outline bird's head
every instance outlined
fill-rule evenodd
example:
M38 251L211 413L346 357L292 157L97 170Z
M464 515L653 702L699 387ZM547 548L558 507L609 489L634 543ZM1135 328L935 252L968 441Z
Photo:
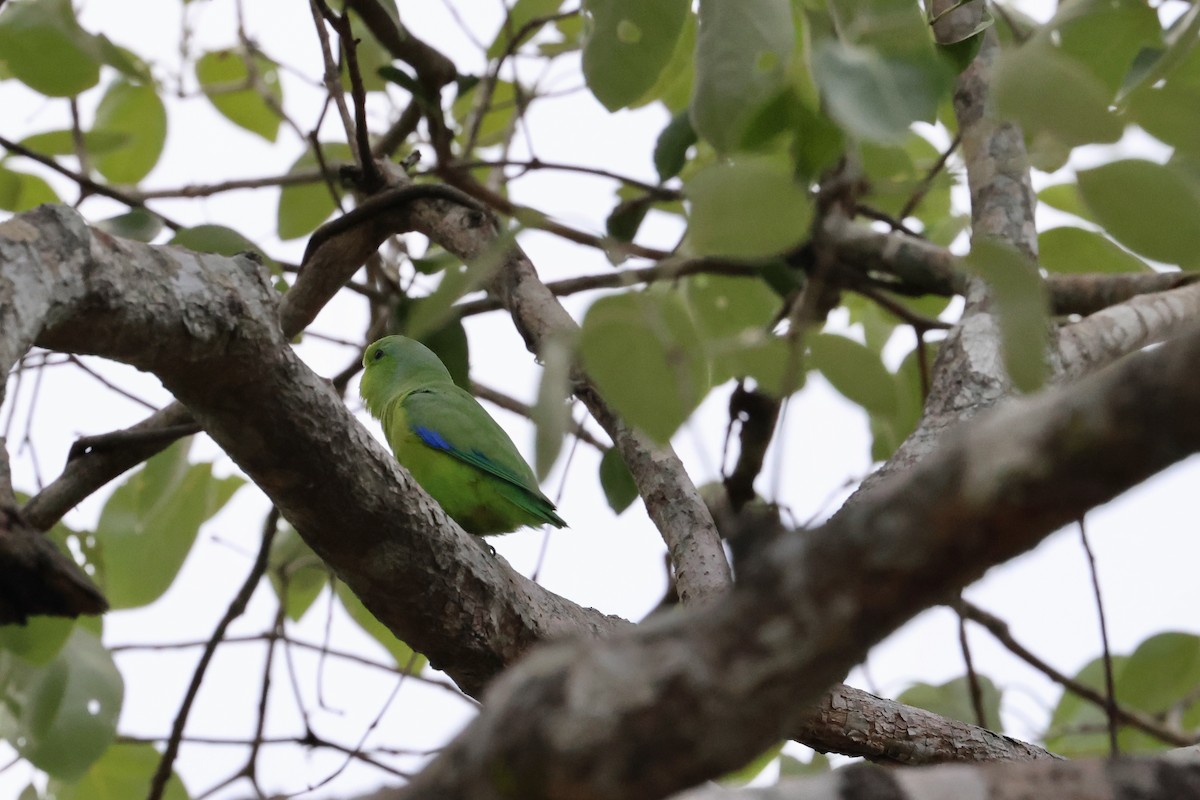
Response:
M371 344L364 353L363 362L364 371L360 384L360 393L372 414L379 417L385 405L394 398L426 385L440 383L453 383L450 374L438 356L421 343L400 335L386 336Z

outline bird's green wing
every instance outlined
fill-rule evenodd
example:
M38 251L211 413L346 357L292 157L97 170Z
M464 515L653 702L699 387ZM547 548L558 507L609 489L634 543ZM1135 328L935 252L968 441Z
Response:
M424 444L477 468L502 482L504 496L536 518L562 528L566 524L555 512L555 505L542 494L533 472L506 433L470 394L453 384L424 388L404 396L402 403L407 426Z

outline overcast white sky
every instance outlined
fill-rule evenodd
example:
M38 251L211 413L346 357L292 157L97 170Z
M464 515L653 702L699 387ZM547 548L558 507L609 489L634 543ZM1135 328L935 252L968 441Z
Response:
M1195 536L1197 463L1193 460L1088 518L1105 592L1112 643L1127 652L1149 633L1170 629L1198 632L1200 544ZM607 510L596 479L598 455L581 445L567 471L559 509L572 528L552 534L540 578L549 588L585 605L638 620L657 602L665 585L661 543L639 503L617 519ZM1099 652L1096 617L1077 531L1056 534L1034 553L995 570L968 591L969 598L1009 620L1015 635L1052 663L1070 673ZM153 606L106 617L106 644L161 643L207 639L250 567L267 502L249 486L204 530L176 585ZM865 416L817 378L789 403L783 433L760 488L789 505L800 521L835 507L845 484L870 470ZM225 122L203 99L171 100L167 150L145 187L162 188L283 172L304 147L285 127L274 146ZM608 167L652 182L651 148L667 116L657 108L609 115L584 91L534 108L527 126L540 159ZM44 480L54 477L75 437L107 431L140 420L146 412L67 366L46 371L35 413L29 418L30 384L7 398L0 421L16 406L9 450L21 445L28 420ZM318 661L307 652L293 651L295 670L316 733L353 747L378 713L396 682L384 673L330 659L323 665L323 708L317 696ZM955 619L945 610L932 610L872 651L869 681L857 670L848 682L892 695L916 679L938 683L963 674ZM284 71L285 104L302 126L311 125L319 102L317 45L306 3L271 1L246 4L246 26L265 51L306 78ZM261 644L223 646L210 670L187 730L189 736L244 737L253 729L263 650ZM120 731L136 736L166 735L199 650L126 652L116 657L127 683ZM177 76L181 3L139 3L135 17L122 0L84 0L82 24L152 59L160 76ZM473 707L448 692L406 683L366 745L422 749L435 748L471 717ZM977 667L1006 687L1005 720L1012 735L1030 737L1040 730L1059 692L978 633L971 638ZM473 378L532 400L538 369L502 314L469 319ZM183 221L230 224L271 252L297 260L304 243L274 241L275 199L266 192L239 192L201 201L163 203L157 208ZM582 229L600 230L613 197L610 183L545 172L514 183L513 196ZM698 484L717 477L728 388L715 391L675 442ZM308 754L293 747L267 747L259 763L264 790L293 793L326 778L344 758L324 750ZM479 72L483 59L441 3L400 3L406 24L469 71ZM65 102L46 102L11 81L0 84L5 136L17 137L66 125ZM610 269L603 256L533 231L521 240L546 280ZM241 766L243 747L185 746L176 765L193 797ZM196 51L234 45L231 0L189 4ZM276 659L268 736L303 734L283 658ZM350 341L362 337L364 305L350 295L331 304L312 329ZM492 540L500 555L526 574L534 568L544 535L526 531ZM312 796L343 797L378 786L388 776L357 763ZM352 350L309 338L300 349L316 372L332 376L357 356ZM155 379L119 365L103 365L108 377L160 406L170 400ZM269 590L262 586L232 634L266 631L275 606ZM467 3L475 37L487 43L501 22L500 2ZM385 656L347 621L336 614L330 632L334 647ZM297 638L318 643L325 637L327 601L320 600L298 628ZM653 243L671 246L680 233L678 222L654 216L645 231ZM498 410L496 416L528 454L533 430L519 418ZM26 449L13 463L19 489L36 490L35 469ZM24 766L0 774L0 797L14 796L29 778ZM93 497L66 519L77 528L93 525L103 501ZM216 459L223 474L234 466L203 439L193 449L194 458ZM122 211L117 205L93 198L82 209L93 220ZM581 79L564 68L546 79L556 89L578 88ZM545 486L551 497L564 485L561 463ZM591 298L569 297L567 308L579 319ZM249 797L244 783L214 796ZM53 179L65 199L75 199L72 185ZM99 98L95 91L81 101L86 112Z

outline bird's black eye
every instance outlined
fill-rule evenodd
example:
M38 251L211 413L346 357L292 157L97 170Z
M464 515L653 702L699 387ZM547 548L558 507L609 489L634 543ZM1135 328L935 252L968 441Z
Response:
M373 356L373 360L377 361L383 358L384 354L383 348L379 348L374 351Z

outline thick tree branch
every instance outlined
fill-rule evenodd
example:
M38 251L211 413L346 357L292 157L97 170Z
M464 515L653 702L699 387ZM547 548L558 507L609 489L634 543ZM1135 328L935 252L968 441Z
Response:
M925 607L947 600L991 566L1028 550L1057 528L1200 449L1200 382L1194 381L1194 365L1200 356L1200 332L1152 349L1077 383L1008 402L961 426L913 468L882 481L819 530L779 538L740 570L744 578L722 603L617 632L607 640L543 647L495 683L480 717L402 793L406 799L449 796L502 797L500 786L520 786L527 798L658 798L738 766L785 735L826 687L864 656L870 646Z
M296 357L278 323L277 296L265 273L251 258L230 259L114 239L88 229L73 211L44 206L0 225L0 266L11 290L0 297L0 316L15 321L1 332L0 356L18 359L31 342L62 351L102 355L154 372L193 413L197 421L274 502L324 560L394 632L473 693L536 642L569 632L604 633L623 622L576 606L524 578L457 527L347 411L339 396Z

